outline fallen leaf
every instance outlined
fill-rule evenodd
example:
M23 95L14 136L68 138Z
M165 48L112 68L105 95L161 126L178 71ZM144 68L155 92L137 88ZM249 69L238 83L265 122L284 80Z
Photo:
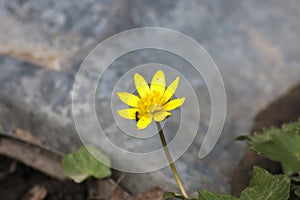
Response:
M22 200L44 200L46 197L48 192L46 188L45 187L40 185L37 185L35 186L28 191L25 195L26 196L23 196Z
M131 200L131 199L128 193L124 190L115 182L111 179L100 180L98 179L89 179L88 182L88 189L89 187L88 194L88 199L100 199L119 200Z
M17 128L13 130L13 134L27 141L34 142L32 143L42 144L42 140L41 140L33 135L33 134L28 131L21 129Z

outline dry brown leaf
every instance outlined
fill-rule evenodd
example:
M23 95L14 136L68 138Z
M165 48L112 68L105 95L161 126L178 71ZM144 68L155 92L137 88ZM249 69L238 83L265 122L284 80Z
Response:
M37 185L32 188L23 196L22 200L44 200L46 197L48 192L46 188L45 187L40 185Z
M164 192L162 189L158 187L153 187L155 188L151 188L138 195L131 198L131 200L163 200L163 196Z
M42 140L41 140L33 135L33 134L28 131L21 129L17 128L13 130L13 134L23 139L34 143L41 144L42 144Z
M88 186L89 189L88 194L88 199L91 200L130 200L130 198L129 194L125 191L115 182L111 179L106 179L102 180L96 179L89 179Z

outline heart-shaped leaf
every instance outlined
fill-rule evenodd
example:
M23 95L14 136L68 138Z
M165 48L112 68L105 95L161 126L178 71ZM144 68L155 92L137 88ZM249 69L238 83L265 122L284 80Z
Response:
M101 179L101 178L105 178L111 176L110 163L110 162L109 158L95 147L91 146L85 146L80 148L79 147L78 151L72 154L65 155L62 162L63 174L67 177L72 179L76 182L79 183L83 181L87 178L91 176Z

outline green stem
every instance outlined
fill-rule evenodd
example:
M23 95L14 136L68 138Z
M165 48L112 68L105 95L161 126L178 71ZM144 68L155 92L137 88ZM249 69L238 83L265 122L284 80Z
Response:
M173 161L168 148L167 145L161 125L159 122L156 122L156 125L159 131L159 133L163 148L169 163L169 165L176 181L179 188L182 194L185 198L188 198L188 196L185 190L182 182L179 176Z

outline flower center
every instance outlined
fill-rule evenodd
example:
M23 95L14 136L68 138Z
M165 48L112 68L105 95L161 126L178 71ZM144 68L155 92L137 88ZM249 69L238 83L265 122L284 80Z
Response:
M141 98L138 104L139 112L142 115L147 115L153 117L160 115L165 111L162 104L163 102L162 98L162 94L159 93L161 92L154 91L153 92L148 94Z

